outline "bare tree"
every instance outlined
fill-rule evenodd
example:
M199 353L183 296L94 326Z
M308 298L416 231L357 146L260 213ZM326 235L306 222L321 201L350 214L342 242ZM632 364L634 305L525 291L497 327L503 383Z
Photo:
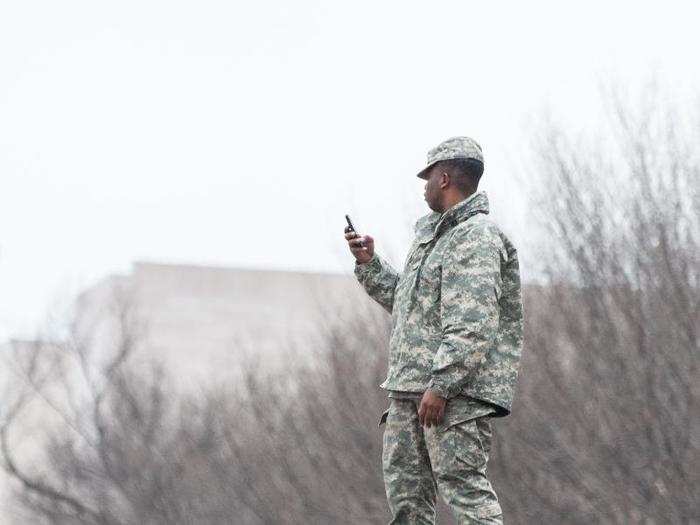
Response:
M385 521L386 509L380 470L381 435L376 423L386 401L376 386L384 374L389 320L366 302L354 309L355 315L335 323L331 309L320 329L314 348L304 348L305 359L294 358L295 348L289 348L286 373L268 373L264 363L248 362L241 380L228 389L205 388L202 397L173 388L171 378L165 368L141 366L135 356L144 330L127 290L117 290L108 318L73 319L65 339L15 348L14 370L8 390L20 393L3 416L0 440L4 469L14 481L16 500L24 516L33 522L64 523L349 523ZM40 418L25 454L17 453L35 418Z
M533 206L545 231L542 237L543 287L530 287L526 294L526 347L524 368L514 414L500 435L495 468L507 511L517 523L691 523L700 520L700 458L698 349L700 246L698 123L670 107L652 85L639 106L610 89L610 133L591 145L550 125L546 127L536 146L535 174L541 189Z

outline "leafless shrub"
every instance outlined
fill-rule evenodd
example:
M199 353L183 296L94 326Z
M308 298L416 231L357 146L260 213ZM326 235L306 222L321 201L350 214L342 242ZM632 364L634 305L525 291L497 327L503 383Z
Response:
M106 331L102 322L74 322L64 341L15 348L17 372L8 384L19 394L3 416L0 438L5 469L14 482L18 514L33 522L68 523L351 523L384 521L386 510L380 467L381 436L376 421L387 401L377 388L385 370L389 319L364 302L351 318L319 324L321 346L305 350L307 359L290 360L285 374L266 374L264 363L247 363L241 382L228 389L206 389L202 397L174 389L164 368L137 368L134 359L142 329L134 318L128 295L123 293L115 300ZM28 437L32 443L22 455L16 452ZM32 426L31 419L43 420Z
M536 146L537 157L533 169L537 174L540 191L535 206L546 233L542 238L543 285L526 290L526 352L514 414L500 433L494 469L510 520L519 523L688 523L700 520L700 453L698 367L699 275L700 193L697 124L664 103L659 91L650 87L639 107L610 91L611 132L591 146L549 125Z

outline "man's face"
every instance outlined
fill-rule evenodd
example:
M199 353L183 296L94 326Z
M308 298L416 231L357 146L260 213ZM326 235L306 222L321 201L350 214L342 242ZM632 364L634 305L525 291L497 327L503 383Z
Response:
M443 171L437 166L433 166L427 174L428 177L425 184L425 199L431 210L442 213L442 190L439 186L443 176Z

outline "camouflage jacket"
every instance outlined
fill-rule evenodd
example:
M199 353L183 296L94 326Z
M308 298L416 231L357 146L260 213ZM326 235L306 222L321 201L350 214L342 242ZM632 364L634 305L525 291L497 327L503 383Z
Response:
M498 416L508 415L512 404L522 346L523 318L517 250L498 227L488 219L488 200L485 193L478 192L441 213L433 212L420 218L415 225L415 239L409 251L403 271L400 275L376 252L369 262L355 265L355 275L368 294L392 315L388 375L380 388L410 392L423 392L428 388L449 399L460 393L492 404Z

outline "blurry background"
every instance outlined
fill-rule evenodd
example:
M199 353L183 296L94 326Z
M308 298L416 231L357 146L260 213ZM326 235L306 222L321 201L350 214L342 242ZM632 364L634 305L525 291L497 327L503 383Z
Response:
M2 521L30 523L380 523L388 520L380 469L381 430L375 424L387 400L377 386L384 378L389 317L366 298L352 275L353 262L341 234L346 212L397 268L401 268L415 219L429 211L422 199L423 181L416 178L429 148L451 135L470 134L484 146L486 170L482 183L490 198L493 214L519 248L525 285L526 347L514 415L497 423L491 471L509 523L686 523L698 520L698 392L698 173L700 67L696 59L695 10L682 3L588 3L577 6L546 2L483 4L448 2L321 3L265 1L252 4L218 2L24 2L0 7L0 328L3 398L0 433L4 471Z

